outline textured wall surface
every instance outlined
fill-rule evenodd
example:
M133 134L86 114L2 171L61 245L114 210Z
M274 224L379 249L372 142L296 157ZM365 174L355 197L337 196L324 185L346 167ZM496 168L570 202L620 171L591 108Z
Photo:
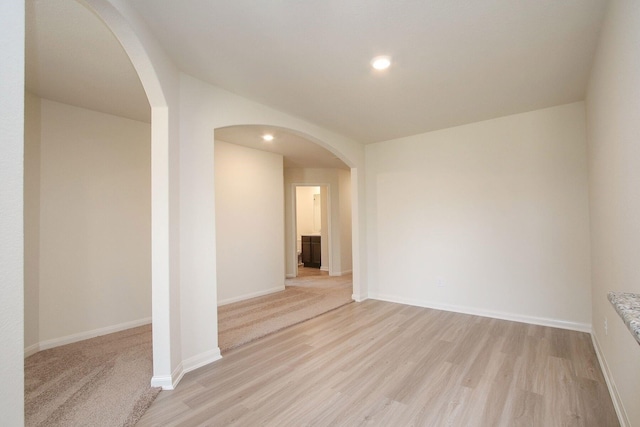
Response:
M25 3L20 0L0 1L0 52L2 52L2 65L0 69L0 148L0 270L3 274L0 278L0 337L2 337L2 349L0 353L0 410L3 425L19 426L24 424L24 381L23 376L24 358L24 324L23 301L24 297L23 282L24 278L23 263L23 189L24 77L24 17Z

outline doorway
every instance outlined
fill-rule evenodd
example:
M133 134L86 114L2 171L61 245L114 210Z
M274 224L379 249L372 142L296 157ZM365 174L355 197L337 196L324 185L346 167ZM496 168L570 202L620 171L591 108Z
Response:
M326 276L330 270L329 263L331 259L329 240L329 228L330 214L327 208L329 185L295 185L295 222L296 251L297 259L295 276L320 276L323 272Z

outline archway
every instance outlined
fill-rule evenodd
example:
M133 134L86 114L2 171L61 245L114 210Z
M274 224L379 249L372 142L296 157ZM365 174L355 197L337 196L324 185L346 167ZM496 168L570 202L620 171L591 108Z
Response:
M39 58L27 63L27 74L36 67L42 79L48 79L46 86L33 85L43 90L37 95L25 94L25 151L36 156L25 160L25 174L32 182L25 186L25 198L39 199L35 215L25 208L25 223L37 223L37 238L25 237L25 249L38 245L37 253L29 268L36 264L37 284L36 305L30 306L34 299L25 286L26 308L37 311L35 341L26 352L41 350L149 324L151 317L151 136L147 98L126 54L107 26L84 4L71 0L54 2L29 3L27 46L28 58ZM136 375L122 375L122 371L104 371L103 384L125 378L132 381L129 388L122 386L120 396L126 404L136 405L136 390L148 390L151 379L151 329L147 326L133 332L127 331L104 339L112 339L110 351L95 351L106 357L122 358L137 363ZM29 359L26 384L34 384L33 377L40 355L53 363L53 370L61 374L65 368L78 372L96 372L92 369L77 369L75 362L82 363L88 359L78 356L66 366L55 365L56 356L65 349L56 349ZM124 336L128 337L138 334L136 346L117 347L114 343ZM38 406L31 388L26 389L27 414L34 414L33 408ZM122 109L114 109L104 93L119 93L111 99L118 101L126 100ZM138 110L125 107L142 104L143 118L132 117ZM90 358L96 366L110 366L106 359ZM38 393L57 384L38 382ZM38 169L35 177L26 170L35 164ZM87 344L98 347L104 340L99 338ZM37 146L26 147L35 138ZM106 55L87 54L93 50ZM25 310L30 324L32 314ZM73 352L86 344L73 346ZM131 358L130 349L139 354ZM35 196L28 192L36 186ZM81 374L77 381L87 381ZM115 412L105 408L105 414ZM100 74L100 66L107 70Z
M235 125L214 129L215 148L214 153L216 220L216 255L217 293L219 309L219 342L221 350L227 350L242 343L244 334L256 339L253 329L258 326L265 333L272 331L271 326L285 327L278 317L288 316L297 321L306 320L304 310L315 315L335 308L351 300L353 293L352 279L351 186L349 168L332 153L298 132L294 133L287 127L265 125ZM328 208L329 215L323 213L322 227L318 223L316 239L327 245L327 250L318 261L317 268L325 267L327 276L344 276L340 281L317 278L313 284L311 280L297 281L290 280L297 276L296 188L308 187L317 185L324 198L322 205ZM277 306L279 315L256 309L251 311L252 319L247 326L236 313L236 307L244 311L244 301L256 297L264 297L261 301L269 301L273 309ZM295 291L300 290L299 298L308 297L307 304L299 304L293 307L279 301ZM310 290L323 288L326 292L316 292L312 299ZM250 304L259 304L259 300L252 300Z
M166 93L169 87L174 86L175 71L171 63L157 47L152 37L140 30L145 27L138 22L133 22L137 29L133 29L129 20L135 15L127 4L106 0L79 0L97 15L117 38L131 61L145 90L151 109L151 181L152 201L151 206L152 298L153 350L153 372L152 385L170 389L175 385L172 376L173 366L177 364L178 352L172 350L171 340L177 331L172 332L170 314L172 310L171 299L170 268L172 264L170 253L170 244L178 238L170 232L169 220L171 205L169 182L169 174L171 167L169 155L171 142L177 136L171 132L176 123L171 121L169 114L169 99Z
M184 373L216 360L220 357L217 345L216 287L215 244L215 229L210 222L215 216L213 157L213 128L251 123L267 123L307 135L309 139L328 149L351 168L353 209L353 298L360 301L366 294L363 290L365 272L364 183L358 172L364 168L364 149L361 144L306 121L238 96L179 72L129 3L118 0L83 0L98 15L119 40L135 68L147 94L152 111L151 173L152 193L152 299L154 376L151 384L172 390Z

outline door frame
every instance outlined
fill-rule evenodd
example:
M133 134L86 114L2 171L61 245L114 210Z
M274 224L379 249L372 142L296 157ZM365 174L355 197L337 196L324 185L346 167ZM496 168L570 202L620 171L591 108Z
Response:
M289 208L291 213L291 236L292 241L290 245L290 253L286 254L292 262L294 275L293 278L298 276L297 236L297 187L326 187L327 191L327 201L325 209L327 214L327 238L328 270L330 277L333 272L333 266L332 257L333 253L332 246L333 239L332 234L331 209L331 184L327 183L293 183L291 184L292 198L291 196L292 203Z

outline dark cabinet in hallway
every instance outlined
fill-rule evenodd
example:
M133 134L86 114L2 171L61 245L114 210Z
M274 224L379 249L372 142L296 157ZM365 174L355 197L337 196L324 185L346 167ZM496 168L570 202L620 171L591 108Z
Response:
M302 242L302 262L305 267L320 268L321 266L321 236L301 236Z

